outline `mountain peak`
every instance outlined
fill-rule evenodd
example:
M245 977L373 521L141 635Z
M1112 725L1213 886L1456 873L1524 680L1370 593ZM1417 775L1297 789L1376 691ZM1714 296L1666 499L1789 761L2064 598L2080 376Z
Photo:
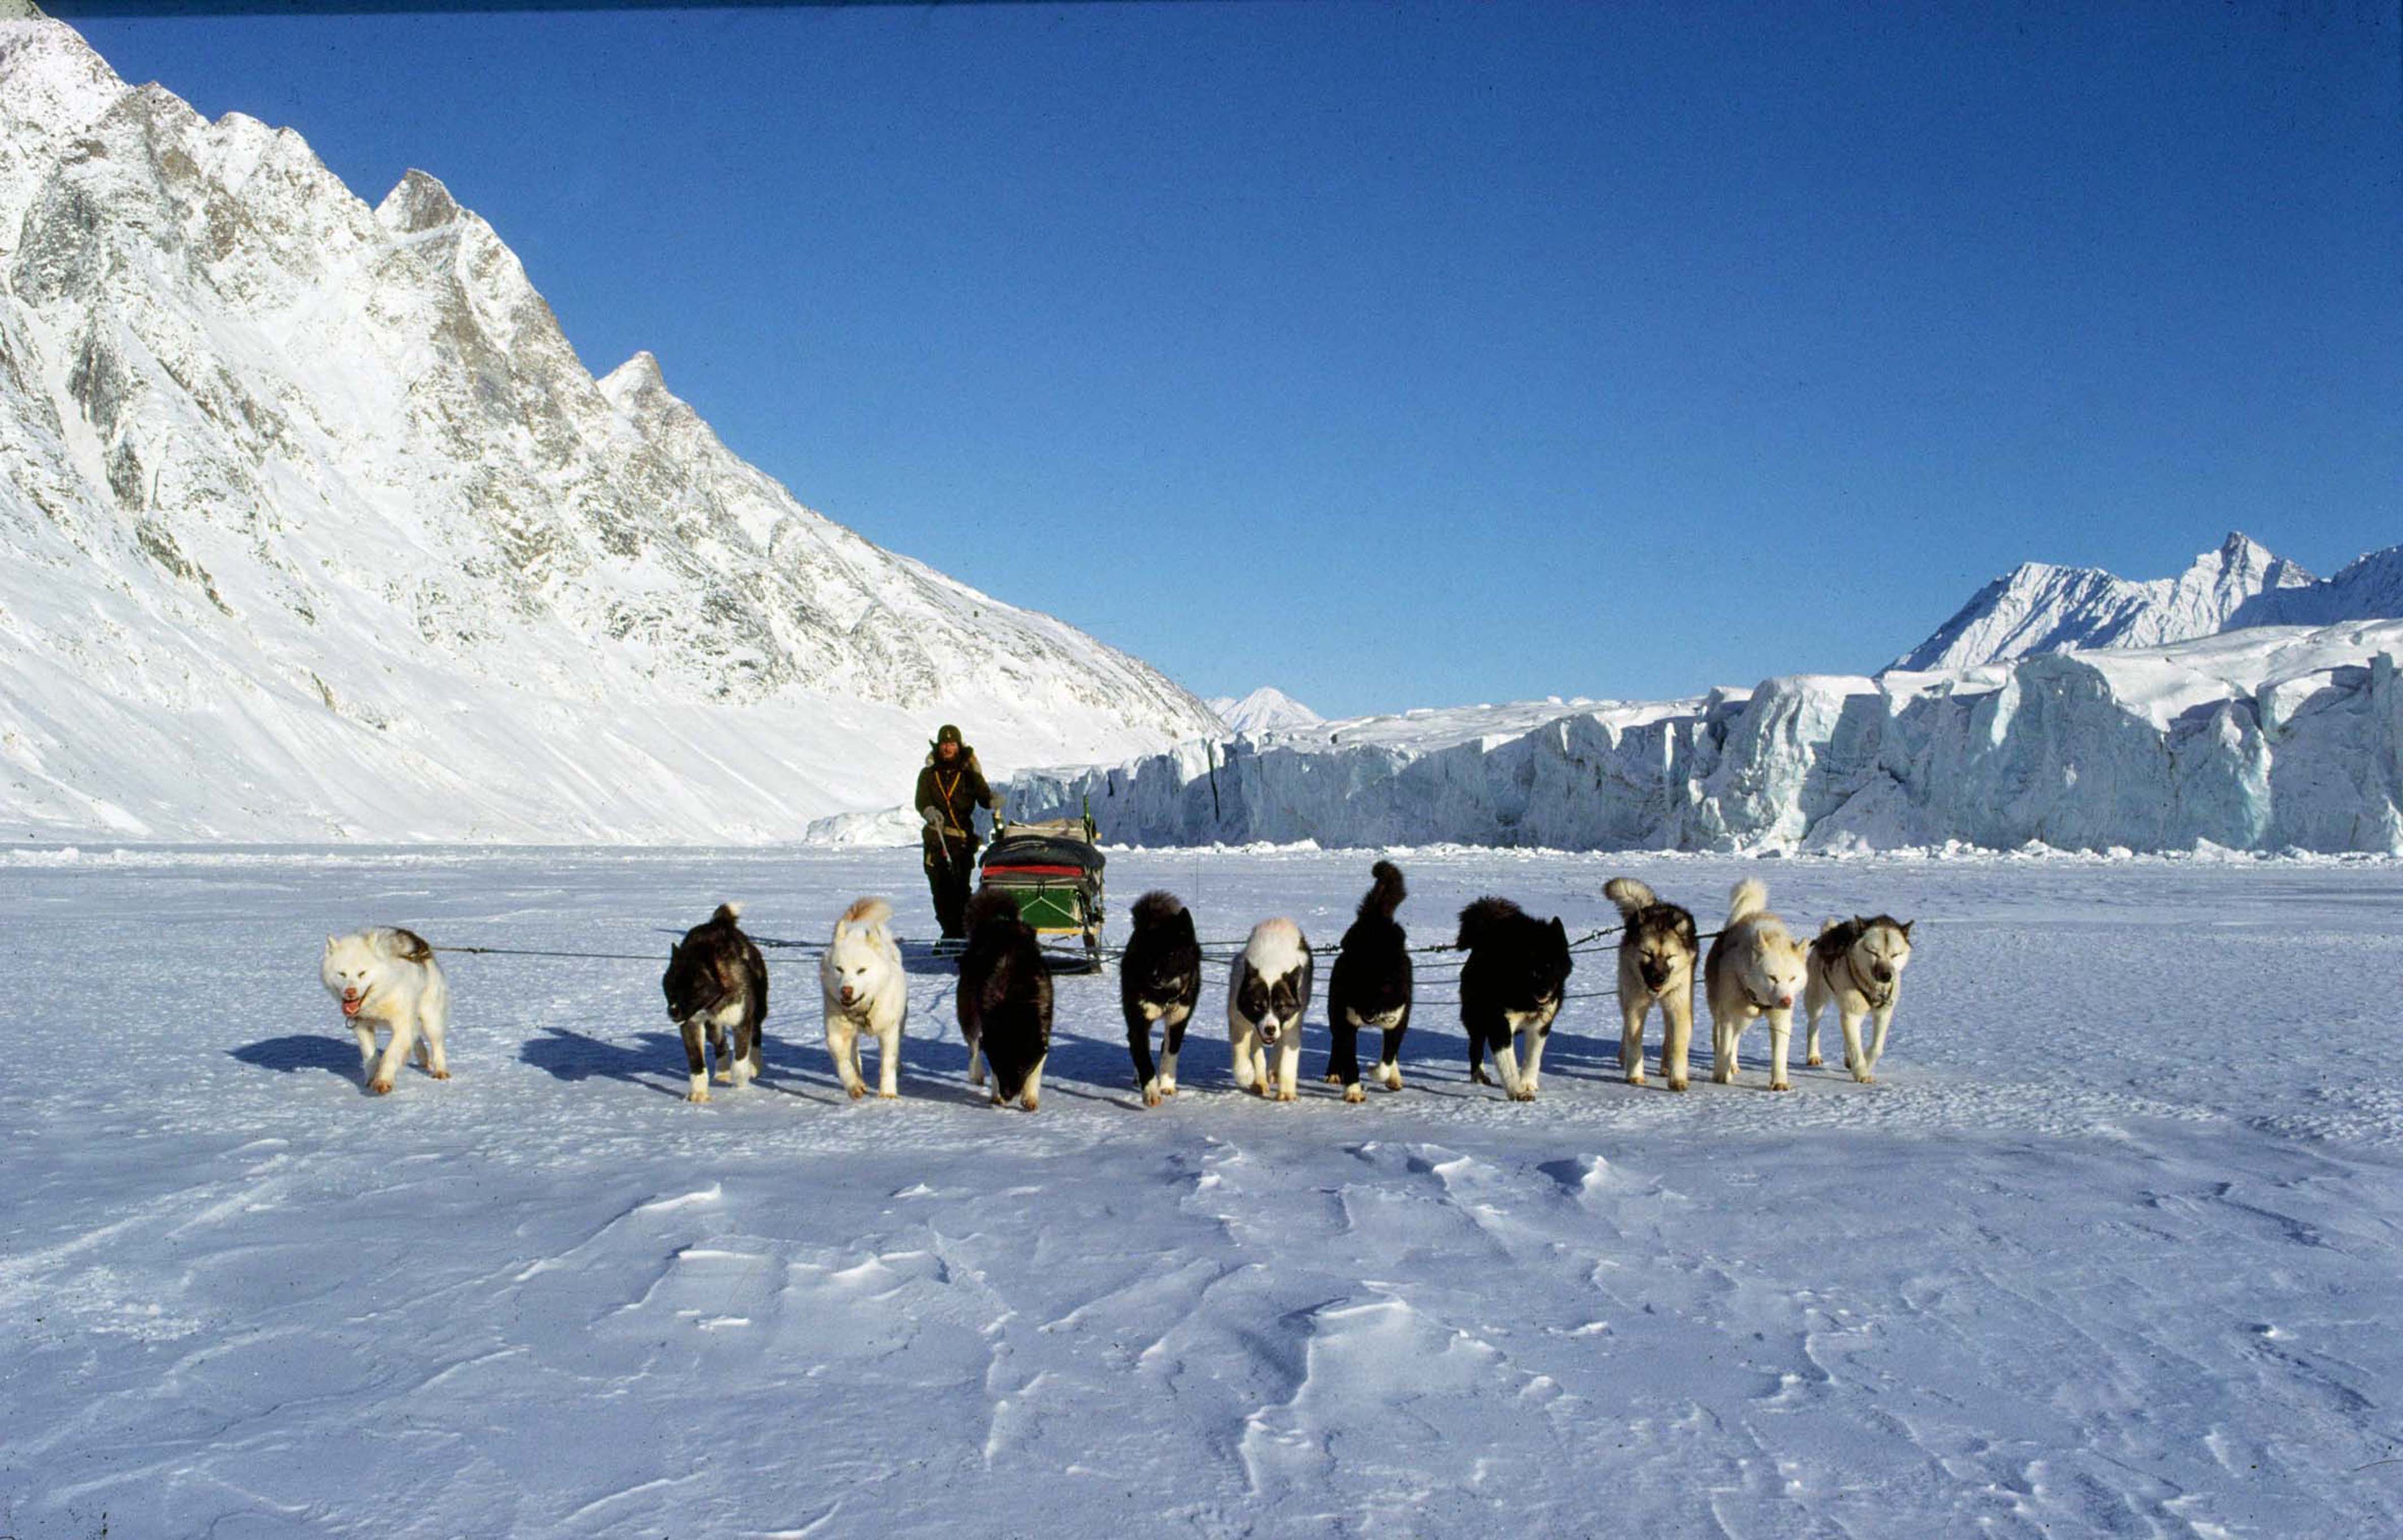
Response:
M1272 687L1262 686L1239 701L1229 696L1207 702L1232 732L1256 736L1263 732L1313 726L1324 720L1317 713Z
M412 167L404 175L375 209L375 216L380 225L397 234L423 232L454 222L461 216L463 211L440 179Z

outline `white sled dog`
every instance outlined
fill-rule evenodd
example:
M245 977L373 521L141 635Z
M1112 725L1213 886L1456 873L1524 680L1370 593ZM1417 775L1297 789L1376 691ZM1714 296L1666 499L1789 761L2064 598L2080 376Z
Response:
M1236 1087L1282 1103L1297 1100L1303 1019L1312 995L1313 958L1302 932L1292 920L1281 918L1259 922L1231 966L1227 1008Z
M1695 965L1701 953L1692 914L1679 906L1661 902L1647 885L1634 879L1618 878L1605 882L1604 893L1622 914L1622 933L1618 949L1618 995L1622 1013L1621 1065L1627 1084L1645 1086L1643 1028L1652 1006L1658 1005L1664 1022L1660 1065L1671 1091L1684 1092L1688 1087L1688 1059L1694 1007Z
M357 1037L368 1089L379 1096L389 1093L413 1046L419 1061L435 1079L450 1079L444 1042L448 1020L446 978L427 942L406 929L377 927L340 936L327 936L321 963L321 981L339 1005ZM376 1028L381 1023L392 1034L380 1065L376 1063Z
M1898 995L1901 974L1911 955L1910 923L1882 914L1868 918L1856 916L1846 922L1827 921L1810 947L1808 981L1804 1001L1807 1064L1816 1067L1823 1063L1819 1044L1819 1017L1827 1004L1834 1004L1843 1037L1846 1066L1859 1084L1874 1084L1874 1069L1882 1050ZM1865 1051L1860 1030L1864 1017L1873 1018L1874 1031Z
M1806 948L1791 935L1782 919L1768 910L1766 886L1757 879L1747 879L1733 886L1727 925L1711 945L1705 962L1705 984L1714 1032L1714 1081L1728 1085L1735 1079L1741 1034L1756 1017L1767 1017L1771 1042L1771 1090L1788 1091L1787 1056L1796 998L1805 983Z
M863 897L854 902L835 923L831 942L820 964L826 1043L838 1076L851 1099L866 1094L858 1038L863 1032L875 1037L880 1048L878 1097L896 1099L901 1040L908 1009L907 981L898 950L887 927L892 912L889 903L882 897Z

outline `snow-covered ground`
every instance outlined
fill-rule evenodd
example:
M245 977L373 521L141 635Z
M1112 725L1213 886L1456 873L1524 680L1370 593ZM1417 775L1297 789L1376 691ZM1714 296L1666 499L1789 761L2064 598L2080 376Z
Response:
M1008 1534L2382 1535L2403 1530L2403 1089L2396 1079L2403 868L2391 862L1732 860L1410 853L1407 920L1424 943L1467 897L1498 890L1583 929L1607 923L1600 882L1628 870L1715 920L1730 880L1756 873L1796 922L1878 908L1920 920L1920 946L1879 1086L1808 1070L1788 1096L1763 1090L1757 1034L1742 1085L1674 1094L1619 1083L1611 1001L1573 1003L1532 1106L1466 1085L1457 1025L1429 1007L1406 1051L1407 1089L1349 1108L1313 1081L1300 1105L1266 1106L1228 1088L1223 1031L1197 1030L1179 1098L1147 1114L1132 1095L1109 979L1066 979L1042 1112L993 1112L966 1094L944 974L916 975L903 1102L843 1102L817 1046L810 967L778 953L767 1081L690 1107L652 963L452 956L454 1078L369 1099L314 966L324 931L375 921L414 923L438 941L659 956L720 896L746 898L758 935L814 938L846 898L882 890L924 935L924 895L910 852L85 853L0 856L0 917L17 960L0 1075L0 1535ZM1367 853L1120 852L1112 895L1173 885L1217 937L1285 910L1330 946L1366 880ZM1593 953L1572 988L1606 989L1608 954Z

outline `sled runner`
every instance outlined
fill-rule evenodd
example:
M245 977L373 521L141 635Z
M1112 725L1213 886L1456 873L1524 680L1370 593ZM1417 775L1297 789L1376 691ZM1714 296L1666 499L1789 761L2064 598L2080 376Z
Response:
M1055 967L1063 965L1063 954L1048 946L1053 937L1074 937L1081 942L1083 956L1063 964L1076 971L1098 971L1101 965L1101 940L1104 919L1103 854L1094 843L1095 826L1089 814L1083 817L1007 825L998 830L981 856L981 885L1006 890L1017 900L1021 916L1045 942Z

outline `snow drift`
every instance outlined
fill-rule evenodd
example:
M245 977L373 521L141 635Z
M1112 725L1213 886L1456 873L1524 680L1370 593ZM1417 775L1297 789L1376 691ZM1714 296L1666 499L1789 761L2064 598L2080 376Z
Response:
M1828 850L1931 846L2187 849L2202 842L2242 850L2403 852L2403 698L2395 682L2403 622L2381 620L2320 628L2260 627L2159 648L2048 654L1996 666L1867 676L1802 675L1672 703L1554 702L1333 723L1226 745L1193 744L1104 769L1023 773L1007 787L1013 810L1035 818L1091 807L1107 839L1143 846L1313 840L1322 845L1371 846L1438 841L1569 849Z
M1218 727L1205 707L1149 668L1051 618L1009 607L830 523L731 452L667 386L646 353L595 381L505 243L433 177L413 171L373 209L354 196L295 135L234 113L211 123L158 85L130 89L65 25L0 20L0 833L197 839L766 839L799 836L812 817L890 801L944 717L974 721L989 765L1139 754Z

